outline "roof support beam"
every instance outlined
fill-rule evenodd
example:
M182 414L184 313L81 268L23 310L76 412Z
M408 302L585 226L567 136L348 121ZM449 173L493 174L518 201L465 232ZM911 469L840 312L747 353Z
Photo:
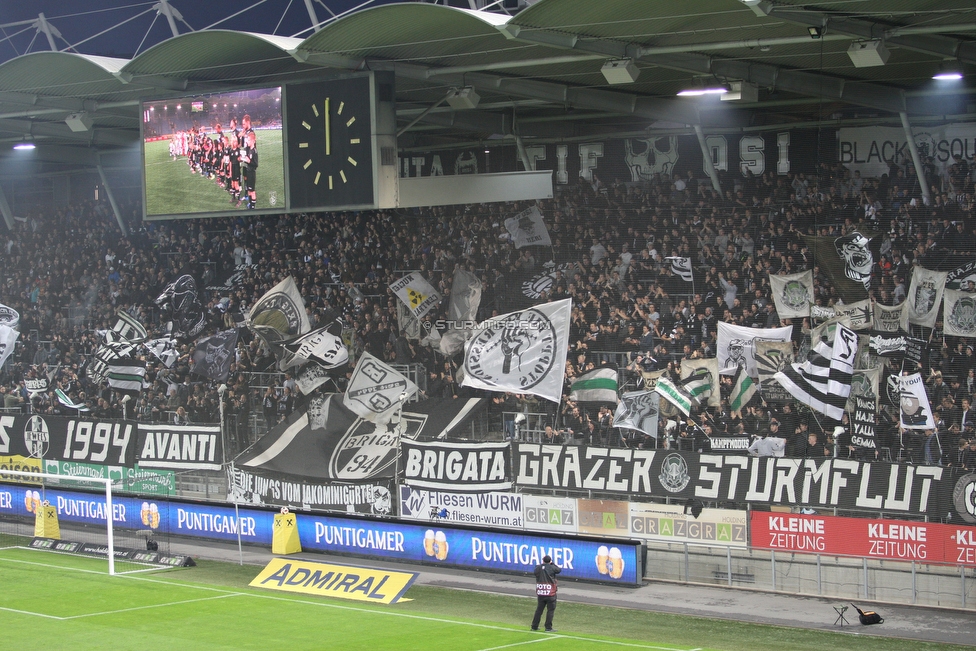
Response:
M488 91L523 97L545 100L570 107L607 111L655 120L664 120L687 124L698 122L697 111L683 102L642 97L631 93L583 88L535 80L530 80L479 73L438 76L438 81L458 86L470 85ZM370 68L377 69L388 67L401 76L422 81L428 81L428 68L413 64L374 61L370 61Z
M976 64L976 43L967 42L950 37L930 34L915 34L899 35L898 28L860 18L804 9L793 6L781 6L771 2L765 2L764 13L777 19L800 25L822 27L826 26L826 33L839 33L862 39L883 39L887 45L900 47L923 53L945 58L954 58L965 63Z
M30 134L36 137L48 137L79 142L94 146L129 146L138 141L138 129L117 129L96 127L90 131L84 132L72 132L64 122L43 122L28 120L9 119L0 121L0 132L10 132L18 134L18 138L24 134Z
M648 60L658 66L701 74L711 74L802 94L842 100L852 103L897 113L905 110L904 93L898 89L871 83L848 83L840 78L780 68L772 65L722 59L689 53L661 54L649 48L645 51L654 53ZM602 54L614 57L631 57L637 59L644 57L645 49L635 44L538 30L518 29L516 25L499 28L509 38L563 48Z

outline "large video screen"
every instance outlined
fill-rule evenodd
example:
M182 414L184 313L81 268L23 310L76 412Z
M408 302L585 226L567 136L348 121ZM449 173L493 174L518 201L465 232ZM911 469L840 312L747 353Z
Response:
M240 212L279 212L285 209L285 181L283 157L281 91L280 87L147 102L143 103L142 120L145 215L147 219L234 214Z

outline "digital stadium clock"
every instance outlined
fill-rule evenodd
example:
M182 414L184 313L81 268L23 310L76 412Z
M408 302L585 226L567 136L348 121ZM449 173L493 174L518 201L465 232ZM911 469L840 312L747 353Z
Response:
M376 81L372 74L287 86L285 116L289 178L290 206L295 209L332 208L379 208L377 180L378 144L383 138L377 138L377 103Z

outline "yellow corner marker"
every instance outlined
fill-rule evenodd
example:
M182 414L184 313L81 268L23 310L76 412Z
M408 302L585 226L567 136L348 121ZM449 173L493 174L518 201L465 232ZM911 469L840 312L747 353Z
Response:
M35 519L35 527L34 536L36 537L61 540L58 517L56 507L46 502L37 508Z
M272 546L272 553L282 555L302 552L297 524L296 514L289 513L287 508L283 508L281 513L274 516L274 522Z
M416 578L418 573L391 571L290 559L274 558L249 585L255 587L298 593L368 602L390 604L398 602Z

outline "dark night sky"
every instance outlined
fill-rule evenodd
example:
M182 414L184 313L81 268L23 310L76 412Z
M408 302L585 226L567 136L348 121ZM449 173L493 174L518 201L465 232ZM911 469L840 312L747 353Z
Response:
M172 36L166 19L152 10L136 18L139 13L150 10L156 1L115 0L0 0L0 25L4 25L0 38L11 37L0 43L0 63L27 52L46 51L50 49L46 37L29 25L7 26L15 22L36 20L40 12L61 32L65 41L73 45L128 19L133 20L77 47L78 52L130 59L145 37L140 52ZM290 37L310 27L311 22L303 0L274 0L266 1L214 28L277 34ZM181 13L185 21L195 30L200 30L254 4L258 0L170 0L170 4ZM337 14L362 4L363 0L322 0L326 6ZM314 4L319 21L330 18L329 12L316 0ZM390 3L398 0L374 0L368 7ZM181 34L190 31L184 24L177 22ZM66 49L65 42L57 38L58 49ZM300 37L307 37L312 31L307 31Z

